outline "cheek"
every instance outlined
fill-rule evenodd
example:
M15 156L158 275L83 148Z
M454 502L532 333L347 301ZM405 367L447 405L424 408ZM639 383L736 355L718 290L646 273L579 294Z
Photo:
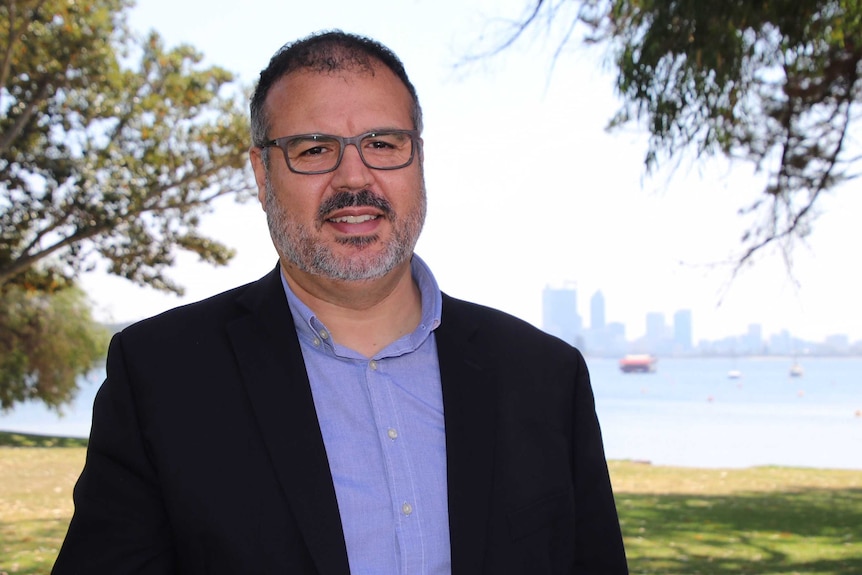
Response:
M282 199L282 207L283 211L289 219L307 228L314 228L318 227L318 204L310 202L307 198L303 198L299 196L289 196Z
M417 172L408 178L402 178L396 182L391 182L387 189L391 190L390 200L396 208L397 212L399 207L402 211L405 207L414 208L422 203L423 190L424 186L421 174Z
M274 179L272 191L275 195L275 199L283 211L295 219L302 220L316 219L318 210L325 190L325 186L313 185L317 182L303 181L296 181L296 178L286 177L279 181Z

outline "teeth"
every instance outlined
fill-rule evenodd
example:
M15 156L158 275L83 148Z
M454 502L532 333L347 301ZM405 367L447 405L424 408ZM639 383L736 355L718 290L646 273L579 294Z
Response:
M378 217L374 215L362 215L360 216L344 216L336 218L332 218L331 221L338 223L345 223L354 224L361 223L372 220Z

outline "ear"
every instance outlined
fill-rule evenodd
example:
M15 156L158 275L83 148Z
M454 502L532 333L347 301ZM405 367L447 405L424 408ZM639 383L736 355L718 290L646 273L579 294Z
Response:
M266 188L267 172L263 162L262 153L262 149L258 147L251 147L249 150L249 157L255 177L256 184L258 188L258 198L262 208L265 212L266 198Z

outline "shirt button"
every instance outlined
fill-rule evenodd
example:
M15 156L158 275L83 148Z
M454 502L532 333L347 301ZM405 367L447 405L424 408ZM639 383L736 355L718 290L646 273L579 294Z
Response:
M320 339L316 338L314 338L312 342L315 347L319 347L321 344L321 343Z
M371 360L369 364L370 369L377 371L378 365L377 361L373 360Z
M402 512L405 516L409 516L412 513L413 509L411 504L406 502L404 503L403 503L401 508Z
M389 438L393 440L397 439L398 435L398 431L393 428L389 428L387 433Z
M328 334L325 330L321 330L319 333L320 337L324 340L325 340L328 338Z

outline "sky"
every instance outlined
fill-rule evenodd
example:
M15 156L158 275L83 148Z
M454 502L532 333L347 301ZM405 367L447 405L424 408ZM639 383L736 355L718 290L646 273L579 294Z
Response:
M792 277L779 251L768 250L733 278L731 263L742 248L740 238L748 223L736 213L759 196L765 179L746 163L684 161L678 169L646 177L643 168L647 132L634 126L609 134L604 126L619 106L610 70L603 63L601 50L578 47L564 51L552 66L555 42L535 36L471 67L455 67L465 54L481 52L509 22L521 15L528 0L367 0L360 3L337 0L323 3L217 0L141 0L131 13L131 27L142 33L155 28L170 46L188 42L205 55L205 62L231 70L249 87L280 45L320 30L337 28L373 37L393 49L404 62L423 106L428 218L415 252L430 265L442 290L453 296L502 309L540 327L543 288L569 286L577 288L579 312L589 326L589 298L597 291L604 293L607 320L626 323L628 340L643 336L647 312L663 312L669 324L678 309L692 310L694 341L744 334L752 323L762 324L765 337L783 330L815 342L835 333L862 340L862 280L855 251L862 243L862 229L856 221L862 209L858 183L850 183L823 199L811 236L793 250ZM185 254L168 274L187 289L183 297L163 294L96 271L81 278L101 320L123 322L139 319L260 278L277 262L259 204L253 197L249 202L220 201L204 222L203 231L236 249L237 255L227 267L213 267Z

